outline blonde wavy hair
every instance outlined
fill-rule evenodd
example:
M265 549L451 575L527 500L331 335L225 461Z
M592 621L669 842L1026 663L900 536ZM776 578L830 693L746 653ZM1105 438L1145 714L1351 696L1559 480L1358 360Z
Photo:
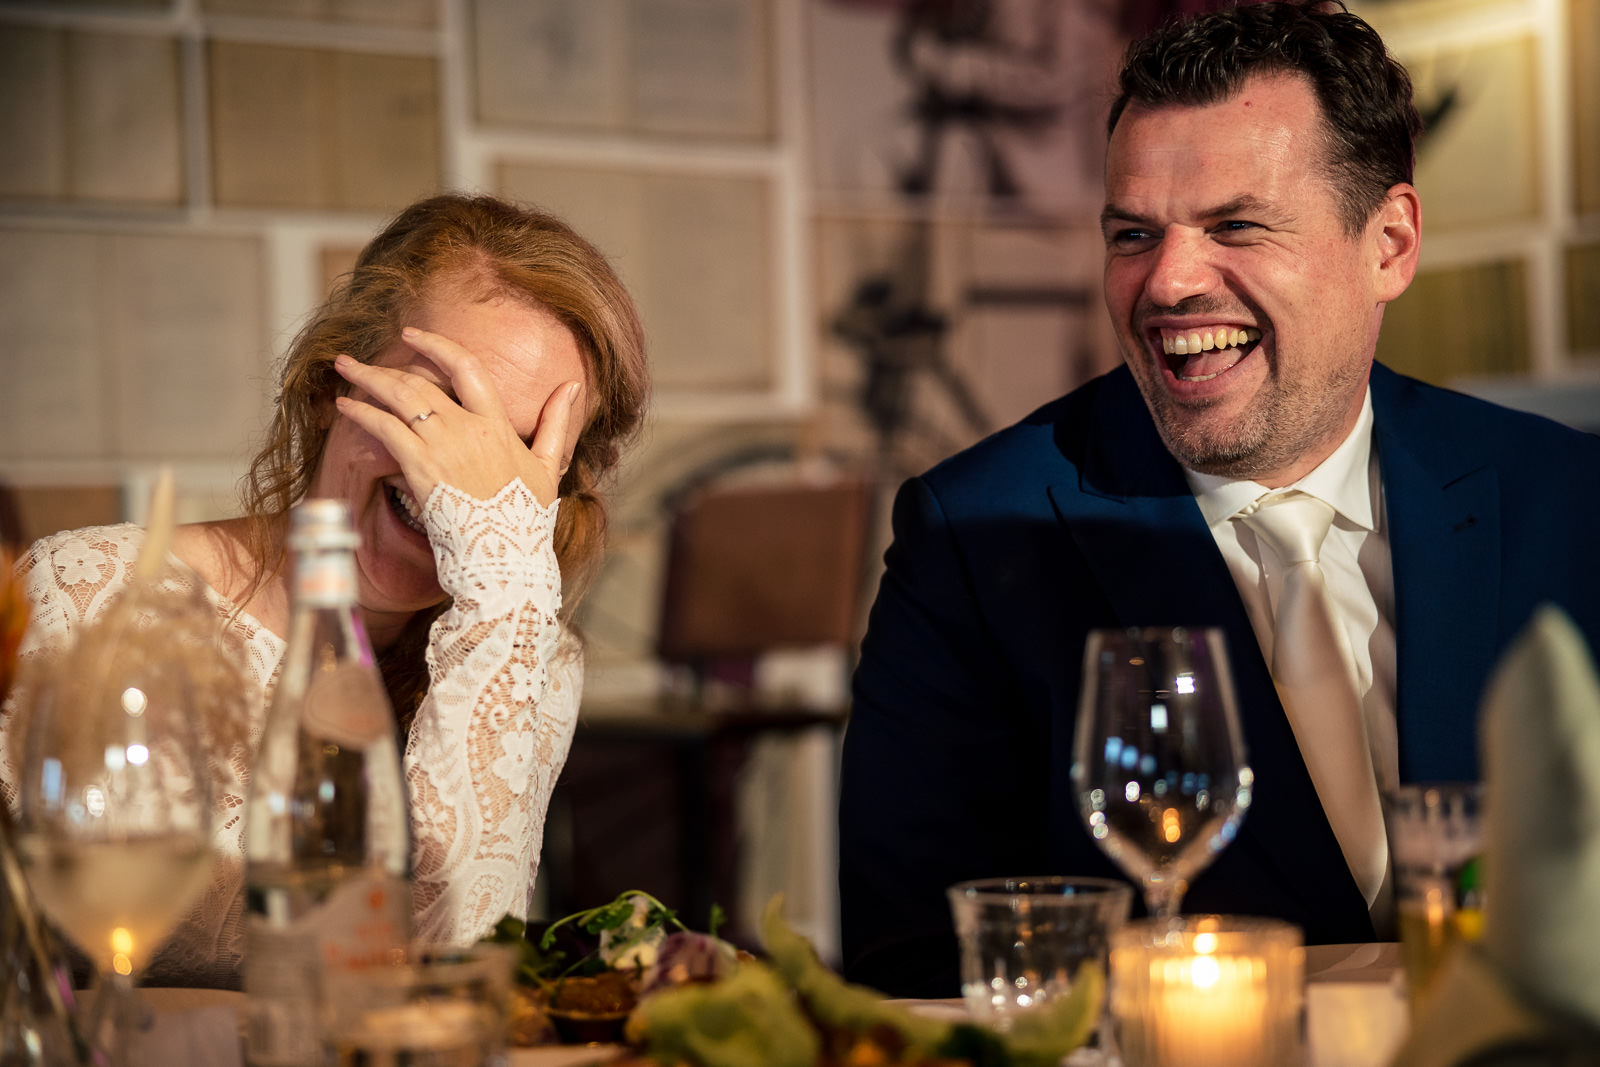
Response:
M264 443L252 461L242 492L248 554L255 567L241 604L283 570L288 511L306 495L320 462L330 426L333 398L350 388L333 368L340 352L369 364L397 340L401 329L440 285L465 279L486 299L503 296L536 305L555 315L574 334L586 365L591 414L578 439L569 468L561 482L554 545L563 578L563 619L567 620L598 571L605 543L606 513L603 493L625 445L639 430L649 390L643 332L633 301L603 254L554 215L480 195L444 194L421 200L402 211L363 250L356 263L296 337L284 359L275 414ZM379 653L380 666L401 721L406 723L428 688L424 653L429 625L448 606L442 604L413 618L398 641Z

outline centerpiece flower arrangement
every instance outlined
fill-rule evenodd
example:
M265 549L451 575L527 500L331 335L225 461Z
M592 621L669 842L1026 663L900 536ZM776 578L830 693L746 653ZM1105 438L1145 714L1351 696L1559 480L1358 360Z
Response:
M15 838L8 801L0 796L0 966L7 972L0 982L0 1062L31 1062L35 1056L62 1063L86 1062L89 1049L76 1024L70 970L51 930L43 921L22 874L15 848ZM15 575L12 554L0 546L0 707L4 703L16 678L17 658L30 615L29 603Z

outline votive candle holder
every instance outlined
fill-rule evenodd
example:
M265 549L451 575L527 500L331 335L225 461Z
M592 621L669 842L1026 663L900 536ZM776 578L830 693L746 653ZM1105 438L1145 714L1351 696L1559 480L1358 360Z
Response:
M1112 934L1110 954L1110 1011L1115 1039L1127 1067L1286 1067L1304 1062L1304 947L1299 929L1279 920L1214 915L1133 922Z

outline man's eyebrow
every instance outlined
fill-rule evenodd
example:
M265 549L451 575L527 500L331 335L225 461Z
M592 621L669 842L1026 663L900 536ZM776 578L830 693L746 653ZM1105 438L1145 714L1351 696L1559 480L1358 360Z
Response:
M1199 212L1198 217L1204 219L1213 219L1246 214L1274 214L1272 206L1266 201L1247 193ZM1100 220L1102 229L1114 221L1146 226L1156 225L1155 220L1136 212L1122 208L1114 204L1108 204L1101 213Z
M1203 218L1218 218L1246 214L1270 214L1275 213L1269 203L1251 194L1244 194L1201 213Z
M1107 204L1099 216L1102 230L1113 221L1130 223L1138 225L1146 225L1152 221L1134 212L1123 209L1113 204Z

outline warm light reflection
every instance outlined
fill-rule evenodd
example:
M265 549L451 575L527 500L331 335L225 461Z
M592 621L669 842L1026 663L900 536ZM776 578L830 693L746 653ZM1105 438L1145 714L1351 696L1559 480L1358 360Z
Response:
M114 952L120 954L130 954L133 950L133 936L131 931L123 927L115 927L111 933L111 946Z
M148 748L144 745L135 743L127 746L126 757L128 762L136 766L142 766L148 761L149 755Z
M1193 944L1195 952L1200 955L1209 955L1215 953L1218 943L1218 939L1215 933L1207 931L1196 934Z
M146 695L142 690L135 687L128 687L121 695L121 703L124 710L129 716L136 717L141 716L149 704Z
M1193 962L1191 969L1191 978L1195 987L1201 989L1209 989L1216 985L1220 975L1220 969L1217 960L1210 956L1197 956Z
M1178 810L1174 808L1165 808L1162 817L1162 832L1165 839L1168 843L1176 843L1182 837L1182 828Z
M89 814L94 817L102 816L106 809L106 800L104 792L97 786L89 786L84 791L84 799L85 807Z
M120 953L116 953L113 957L112 963L113 969L118 975L125 976L131 975L132 971L131 959L127 955Z

